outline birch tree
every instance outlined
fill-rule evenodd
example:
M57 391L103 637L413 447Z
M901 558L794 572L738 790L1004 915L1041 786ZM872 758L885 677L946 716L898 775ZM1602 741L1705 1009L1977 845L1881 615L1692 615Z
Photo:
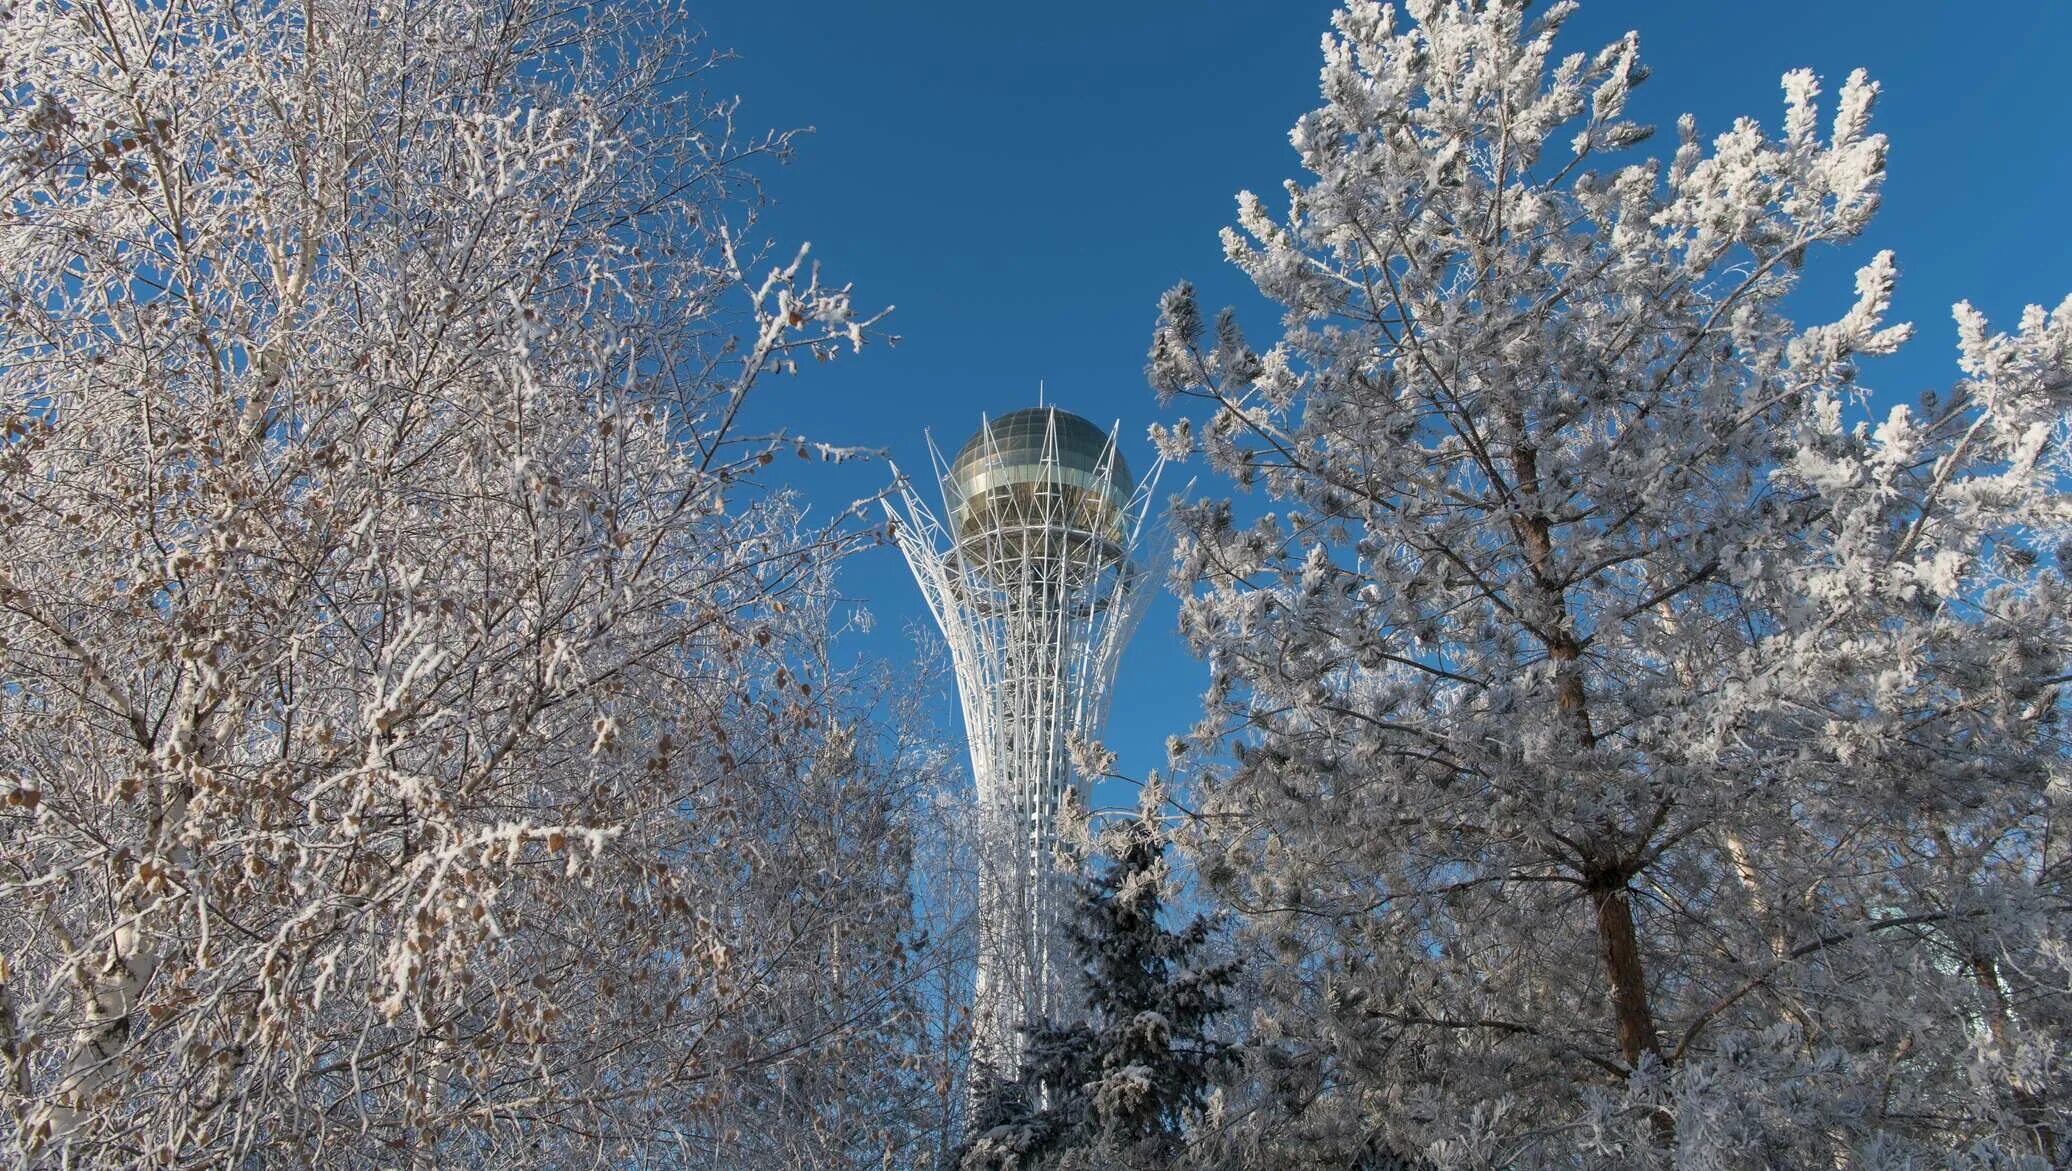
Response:
M801 652L790 665L800 678L830 681L786 702L812 713L809 727L777 727L788 769L759 786L748 820L759 828L761 879L740 885L729 911L757 924L743 934L762 942L761 991L727 1015L724 1041L701 1039L708 1047L734 1050L707 1115L720 1140L698 1164L718 1169L940 1167L945 1111L963 1083L947 1065L967 1047L961 1002L945 1004L947 990L968 989L973 941L968 921L975 892L957 889L967 876L942 867L965 808L942 799L969 786L928 701L949 681L925 660L906 671L884 664L844 667L834 659L833 618L847 609L826 572L808 605L787 610Z
M2072 299L1999 333L1968 303L1955 307L1957 370L1947 389L1897 407L1864 382L1912 330L1885 320L1899 265L1883 251L1856 272L1854 304L1834 321L1804 327L1785 314L1792 291L1839 292L1820 250L1873 234L1887 147L1869 125L1877 84L1853 73L1824 110L1811 72L1786 74L1781 126L1743 118L1708 138L1685 116L1667 162L1642 157L1628 101L1645 74L1633 34L1593 53L1555 54L1568 4L1417 0L1406 9L1349 3L1324 41L1322 102L1290 135L1306 174L1276 205L1244 193L1224 251L1285 314L1274 344L1255 351L1228 313L1209 327L1185 285L1166 296L1147 371L1159 395L1203 400L1207 421L1155 433L1272 501L1264 516L1212 498L1183 511L1184 631L1212 669L1204 723L1171 746L1194 766L1196 861L1277 961L1255 1021L1255 1096L1274 1120L1233 1141L1258 1166L1415 1158L1440 1166L2040 1166L2065 1158L2072 1000L2066 881L2067 413L2072 401Z
M875 1044L857 1023L899 981L903 841L895 817L861 795L869 740L835 717L797 608L856 537L845 523L810 529L757 471L804 441L743 434L739 412L757 383L862 345L873 322L807 264L757 246L758 164L788 152L787 136L747 134L699 80L712 61L676 6L201 0L157 6L21 0L0 8L0 890L0 1133L17 1164L95 1166L625 1166L709 1163L732 1131L756 1125L749 1083ZM810 803L850 831L815 837ZM843 893L801 884L808 859Z

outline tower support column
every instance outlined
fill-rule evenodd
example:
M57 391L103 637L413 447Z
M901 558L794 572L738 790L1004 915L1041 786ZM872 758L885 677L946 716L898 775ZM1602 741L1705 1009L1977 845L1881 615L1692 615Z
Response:
M1133 480L1111 433L1055 407L1039 407L989 421L947 462L930 444L945 514L938 519L908 483L888 509L896 539L950 648L968 741L979 809L979 947L973 1019L973 1061L1011 1078L1020 1070L1025 1028L1076 1010L1076 988L1059 934L1069 875L1057 862L1057 821L1068 790L1085 803L1085 781L1072 778L1067 747L1073 738L1099 738L1122 649L1140 618L1148 583L1160 575L1163 542L1148 539L1147 518L1162 459L1141 482Z

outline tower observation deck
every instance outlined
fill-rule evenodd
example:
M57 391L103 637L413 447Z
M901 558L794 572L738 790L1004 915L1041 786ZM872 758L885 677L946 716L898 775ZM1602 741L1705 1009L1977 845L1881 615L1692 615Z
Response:
M1057 817L1068 789L1085 805L1085 782L1073 780L1067 748L1072 738L1099 738L1122 648L1135 627L1156 565L1137 554L1158 544L1146 539L1146 520L1161 462L1136 482L1111 433L1056 407L1037 407L986 420L948 462L930 445L944 510L939 519L908 485L898 506L888 503L897 541L947 642L956 673L980 813L980 942L974 1015L973 1057L999 1074L1013 1077L1020 1062L1023 1027L1077 1008L1059 936L1061 910L1070 893L1055 857Z

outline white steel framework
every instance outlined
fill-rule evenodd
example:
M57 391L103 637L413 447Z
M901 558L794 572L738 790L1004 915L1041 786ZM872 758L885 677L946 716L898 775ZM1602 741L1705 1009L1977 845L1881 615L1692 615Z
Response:
M1077 1005L1058 939L1062 901L1070 895L1056 861L1056 819L1068 787L1085 806L1085 780L1073 781L1068 742L1099 739L1120 655L1139 618L1164 548L1146 524L1162 458L1135 484L1112 434L1053 406L988 419L950 462L929 442L946 518L938 518L907 483L899 508L887 503L897 541L947 641L955 668L980 810L980 939L973 1033L973 1059L1008 1077L1019 1067L1023 1026L1068 1013Z

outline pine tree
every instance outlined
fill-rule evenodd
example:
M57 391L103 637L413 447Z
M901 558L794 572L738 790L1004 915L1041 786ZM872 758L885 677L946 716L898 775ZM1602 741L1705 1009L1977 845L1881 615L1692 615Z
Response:
M1183 1152L1189 1123L1198 1117L1232 1047L1212 1035L1212 1025L1226 1008L1235 965L1204 961L1213 924L1201 915L1176 931L1159 922L1168 899L1164 833L1157 822L1155 798L1108 839L1112 862L1085 881L1067 939L1082 974L1086 1018L1074 1023L1047 1022L1032 1030L1019 1078L997 1082L982 1093L963 1164L970 1171L1066 1171L1075 1167L1171 1167Z
M1157 434L1168 457L1191 453L1270 504L1207 497L1177 512L1182 630L1211 667L1203 721L1187 739L1192 854L1207 892L1240 907L1235 944L1271 951L1247 1025L1286 1117L1258 1123L1253 1166L1342 1166L1383 1147L1447 1168L2066 1165L2072 1125L2072 875L2064 849L2072 632L2072 297L1999 333L1969 304L1956 305L1957 379L1913 406L1872 395L1876 360L1905 344L1911 327L1887 320L1899 269L1890 252L1867 258L1846 313L1808 326L1786 312L1847 287L1821 258L1873 226L1887 154L1870 116L1879 88L1859 71L1839 84L1825 118L1811 71L1784 75L1781 120L1739 119L1713 136L1681 117L1668 158L1646 159L1628 101L1647 72L1632 34L1591 55L1554 49L1572 5L1500 0L1347 3L1326 42L1320 104L1290 135L1305 172L1275 204L1245 193L1224 252L1284 312L1272 344L1254 350L1231 314L1209 323L1185 286L1168 295L1148 365L1154 390L1205 412Z

